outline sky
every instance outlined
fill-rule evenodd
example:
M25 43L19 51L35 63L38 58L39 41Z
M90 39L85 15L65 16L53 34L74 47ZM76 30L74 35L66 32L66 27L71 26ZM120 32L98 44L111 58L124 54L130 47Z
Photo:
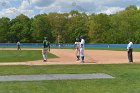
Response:
M3 17L15 18L17 15L22 14L23 14L31 18L38 14L54 12L62 13L66 12L70 12L72 10L78 10L80 12L84 12L88 14L95 13L100 13L113 14L119 11L123 10L130 5L136 5L139 9L140 5L140 0L0 0L0 18Z

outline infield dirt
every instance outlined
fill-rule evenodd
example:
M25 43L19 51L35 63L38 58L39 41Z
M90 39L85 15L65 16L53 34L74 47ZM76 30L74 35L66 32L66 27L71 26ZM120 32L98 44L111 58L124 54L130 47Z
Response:
M119 51L103 50L85 50L85 63L80 63L80 61L76 61L75 50L69 49L51 49L50 53L54 54L60 58L48 59L48 61L47 62L43 62L42 60L31 61L27 62L13 62L7 63L9 62L0 63L0 65L51 65L68 64L123 64L128 63L127 52L128 51ZM134 63L140 63L140 52L133 52L133 55ZM42 50L37 48L35 49L25 48L24 50ZM13 48L5 48L2 50L16 50Z

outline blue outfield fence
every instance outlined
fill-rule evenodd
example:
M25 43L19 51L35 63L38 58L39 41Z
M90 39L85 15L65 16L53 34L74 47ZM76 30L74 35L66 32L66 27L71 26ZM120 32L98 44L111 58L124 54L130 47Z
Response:
M127 44L85 44L85 47L90 47L90 48L94 47L103 48L126 48L127 46ZM21 46L24 47L41 47L44 45L37 43L21 43ZM74 47L74 44L51 44L51 47ZM0 47L15 47L18 45L15 43L0 43ZM140 48L140 44L134 44L133 47L136 48Z
M42 47L43 45L44 44L34 43L21 43L21 47ZM73 47L75 45L73 44L52 44L49 46L54 47ZM0 47L16 47L18 45L15 43L0 43Z

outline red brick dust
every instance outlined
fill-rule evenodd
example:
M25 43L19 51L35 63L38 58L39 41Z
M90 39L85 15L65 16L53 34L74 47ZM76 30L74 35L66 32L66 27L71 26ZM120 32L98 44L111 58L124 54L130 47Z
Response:
M75 50L71 49L51 49L50 53L54 54L60 58L48 59L47 62L43 62L43 60L30 61L26 62L9 62L11 63L6 62L0 63L0 65L60 65L65 64L63 65L68 64L123 64L128 63L127 51L119 51L103 50L85 50L85 63L81 63L80 61L76 61L76 59ZM140 63L140 52L133 52L133 55L134 63ZM23 50L42 50L40 49L34 49L26 48ZM16 50L14 49L7 49L10 50Z

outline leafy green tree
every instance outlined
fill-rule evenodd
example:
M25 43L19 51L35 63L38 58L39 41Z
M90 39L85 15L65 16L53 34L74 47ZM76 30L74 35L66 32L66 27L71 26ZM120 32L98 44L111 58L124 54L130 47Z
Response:
M91 14L90 19L88 23L90 41L94 43L107 43L109 42L105 39L109 36L107 35L110 28L110 19L108 15L104 14L100 13L102 14L92 15Z
M125 10L137 10L138 9L137 6L133 5L128 6Z
M54 13L50 13L50 15L49 13L47 17L51 25L51 29L53 34L52 34L55 39L55 43L60 43L61 42L66 43L65 38L66 38L65 35L67 31L65 30L67 30L66 26L68 18L68 14L66 13L62 14Z
M16 17L16 18L11 20L10 25L9 40L10 38L11 42L15 42L19 41L24 42L30 42L31 37L31 33L30 29L31 25L30 26L31 22L30 24L30 19L26 16L22 14Z
M80 37L80 35L84 35L82 36L86 37L86 42L88 42L88 28L86 24L88 20L88 16L86 14L82 13L83 14L76 12L78 11L74 11L74 10L70 12L69 15L68 22L66 28L67 26L67 31L66 38L67 36L66 41L66 42L71 43L72 43L76 40L74 39Z
M126 9L110 15L104 14L103 13L97 14L94 13L90 15L84 14L86 13L81 13L75 10L73 10L68 13L57 13L41 14L37 15L32 18L31 19L26 16L22 14L13 19L5 18L7 17L0 18L0 43L11 42L16 42L19 40L23 43L41 43L44 37L48 37L48 40L53 43L61 43L59 42L68 43L72 43L76 40L74 39L81 36L79 35L84 35L85 37L86 43L111 43L115 44L128 43L128 40L133 40L134 43L140 43L140 15L140 9L138 9L136 5L131 5L127 7L126 8Z
M133 9L129 9L132 7L131 6L127 8L130 8L123 11L121 11L115 14L110 17L111 21L111 23L110 21L111 25L110 32L113 34L111 35L112 39L111 37L112 41L109 43L128 43L128 40L130 40L134 39L134 35L137 30L135 20L134 22L135 18L132 16L136 16L134 15L138 13L136 12L137 10L132 8ZM110 41L109 38L108 40Z
M32 22L31 30L32 32L33 41L36 42L42 42L43 38L46 37L47 37L50 42L53 42L54 40L52 36L51 28L50 23L47 17L47 14L43 14L35 16Z
M2 17L1 19L0 17L0 43L4 43L9 42L8 37L7 39L9 30L10 24L10 19L6 17Z

